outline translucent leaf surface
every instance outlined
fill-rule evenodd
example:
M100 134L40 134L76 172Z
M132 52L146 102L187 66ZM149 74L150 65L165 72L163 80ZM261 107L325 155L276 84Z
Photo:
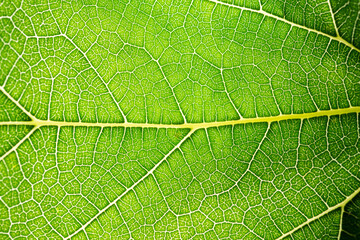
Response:
M337 239L359 239L360 224L360 5L358 0L339 1L213 0L191 1L150 0L108 1L5 1L0 4L0 239Z

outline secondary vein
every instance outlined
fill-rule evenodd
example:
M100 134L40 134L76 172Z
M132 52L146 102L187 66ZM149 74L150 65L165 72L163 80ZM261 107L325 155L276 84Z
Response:
M100 211L88 221L78 229L70 235L65 238L65 239L69 239L76 235L78 233L83 230L91 223L95 220L104 212L112 206L130 191L131 191L140 183L157 169L173 152L181 146L183 142L189 138L195 131L196 130L190 130L187 135L176 145L149 171L142 177L130 187L128 188L113 201Z
M352 49L360 53L360 49L359 49L352 44L342 38L343 37L337 36L333 36L323 32L295 23L290 21L286 19L272 14L264 11L265 10L257 10L245 7L243 7L216 0L208 0L211 2L222 5L239 9L253 12L261 14L289 24L293 26L313 32L327 37L331 39L342 43Z

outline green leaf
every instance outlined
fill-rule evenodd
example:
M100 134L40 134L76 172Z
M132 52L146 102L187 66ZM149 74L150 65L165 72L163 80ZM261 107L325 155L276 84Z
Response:
M5 1L0 6L0 239L292 239L359 239L360 226L360 6L357 0L332 1L216 0L192 1L188 0L68 1Z

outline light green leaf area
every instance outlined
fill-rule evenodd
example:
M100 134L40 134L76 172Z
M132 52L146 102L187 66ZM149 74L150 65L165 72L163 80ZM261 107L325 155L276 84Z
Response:
M358 0L303 0L299 1L277 0L171 0L29 1L15 1L5 0L0 3L0 239L360 239L360 5Z

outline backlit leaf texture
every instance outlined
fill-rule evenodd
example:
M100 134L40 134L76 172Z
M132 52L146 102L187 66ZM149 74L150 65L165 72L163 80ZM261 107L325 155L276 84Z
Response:
M300 0L179 0L17 1L4 0L0 4L0 239L360 239L360 0Z

